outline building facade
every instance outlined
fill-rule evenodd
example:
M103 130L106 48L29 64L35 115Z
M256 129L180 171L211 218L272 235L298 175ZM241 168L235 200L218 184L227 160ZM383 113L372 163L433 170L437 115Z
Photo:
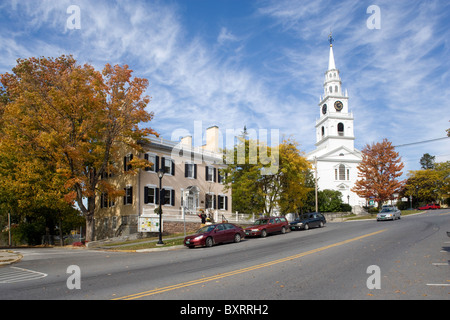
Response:
M140 217L157 215L160 201L163 212L163 219L176 220L201 220L198 216L201 209L215 221L231 215L231 190L224 190L223 177L221 169L225 168L223 161L223 154L218 151L218 127L214 126L207 129L206 136L206 145L199 147L193 147L191 137L186 137L177 142L156 138L150 138L150 142L141 142L144 152L124 152L123 156L117 163L122 173L104 177L112 184L125 192L122 198L109 199L107 194L103 193L97 198L95 215L96 229L96 238L101 239L139 232L138 227ZM136 157L148 160L152 165L142 169L138 169L135 174L128 173L132 168L131 162ZM158 174L160 168L164 168L164 175L161 181L161 189Z
M316 133L316 149L310 152L306 155L307 159L312 163L317 172L319 190L329 189L333 190L337 190L341 192L343 202L349 204L357 211L359 207L365 205L365 199L361 198L351 190L357 179L358 171L357 166L362 160L362 153L354 147L354 118L352 113L349 109L349 99L347 90L343 91L339 70L336 68L331 35L330 37L329 61L327 71L325 72L324 89L323 97L321 95L318 109L320 116L316 121L315 127Z

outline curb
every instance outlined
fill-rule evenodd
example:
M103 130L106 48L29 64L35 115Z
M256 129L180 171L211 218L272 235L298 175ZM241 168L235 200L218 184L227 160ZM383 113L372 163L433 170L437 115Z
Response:
M19 253L10 251L0 251L0 266L8 265L19 261L24 257Z

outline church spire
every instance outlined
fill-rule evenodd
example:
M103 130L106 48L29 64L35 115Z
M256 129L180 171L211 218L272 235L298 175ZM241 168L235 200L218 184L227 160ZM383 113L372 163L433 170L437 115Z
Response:
M330 31L329 38L330 46L329 59L328 70L331 70L336 69L335 62L334 58L333 47L332 43L334 42L334 37L333 39L332 34Z

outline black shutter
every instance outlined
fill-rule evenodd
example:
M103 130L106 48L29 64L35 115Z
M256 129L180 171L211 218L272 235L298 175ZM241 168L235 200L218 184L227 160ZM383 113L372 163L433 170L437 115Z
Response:
M128 164L127 170L131 170L132 169L132 165L130 164ZM133 154L130 154L130 163L133 159Z
M172 189L171 192L171 205L174 206L175 204L175 190Z
M171 173L173 177L175 174L175 163L172 159L171 162Z
M159 156L155 156L155 165L154 163L155 167L155 172L158 172L159 170L160 165L159 164Z
M148 161L149 159L149 157L147 153L144 154L144 159ZM145 171L149 171L150 170L150 166L146 166L145 169Z
M213 208L216 209L217 209L217 197L218 196L214 195L213 202Z
M213 168L213 182L216 182L216 168Z
M209 181L209 173L208 166L205 166L205 181Z
M127 170L127 158L125 155L124 160L124 172L128 171Z
M165 157L161 157L161 169L163 169L165 174L166 173L168 172L165 172Z
M130 192L129 199L128 203L131 204L133 203L133 187L131 187L129 188Z
M149 189L146 185L144 188L144 203L147 204L148 204L148 196L149 190L147 189Z
M123 197L123 204L126 205L127 204L126 200L127 202L127 188L124 188L124 191L125 193Z
M155 204L159 204L160 196L160 192L159 188L155 188Z
M226 195L224 200L225 202L225 210L228 210L228 198Z
M194 178L197 179L197 164L194 164Z
M185 177L188 177L188 170L189 164L187 163L185 163Z

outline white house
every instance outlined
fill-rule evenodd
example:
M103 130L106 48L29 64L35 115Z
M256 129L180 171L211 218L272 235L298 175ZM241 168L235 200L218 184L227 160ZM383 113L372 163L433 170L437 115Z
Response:
M350 111L348 101L349 99L347 91L343 91L341 78L335 64L332 41L334 40L330 37L330 45L328 69L325 73L324 90L324 95L320 97L319 108L320 118L316 120L316 149L306 154L307 159L317 168L318 186L319 190L329 189L341 191L343 197L343 202L348 203L356 209L355 206L361 206L365 205L365 199L358 197L355 193L350 191L357 179L357 167L362 159L362 155L360 151L354 148L354 120L353 115Z

